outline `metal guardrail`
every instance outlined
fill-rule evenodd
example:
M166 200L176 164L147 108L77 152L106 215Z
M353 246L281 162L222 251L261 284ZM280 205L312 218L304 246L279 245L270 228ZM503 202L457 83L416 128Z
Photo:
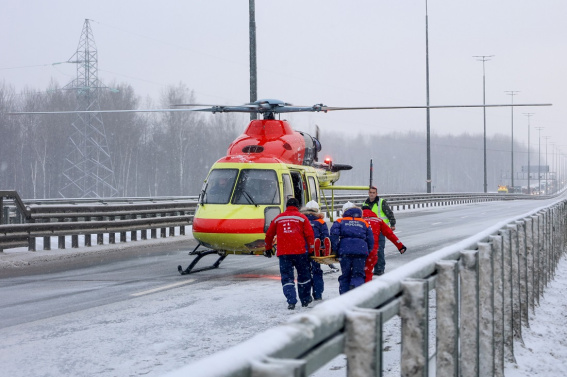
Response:
M71 244L73 248L79 247L79 235L84 235L84 246L92 246L91 235L96 235L96 244L102 245L106 234L109 243L126 242L129 231L131 240L137 240L139 230L143 241L148 238L148 230L151 238L157 238L159 233L160 237L174 236L175 228L179 228L179 235L185 235L185 225L191 225L197 205L196 198L160 198L148 200L132 200L128 198L107 200L87 201L80 200L77 205L75 200L51 200L49 204L37 204L37 200L30 203L19 200L17 193L9 192L11 197L15 197L18 210L22 213L26 223L0 225L0 250L17 247L27 246L30 251L36 251L36 238L44 237L43 245L44 250L51 250L51 237L58 237L58 249L65 249L65 236L71 236ZM115 237L118 232L120 237Z
M166 377L228 377L309 376L341 354L347 355L347 376L382 376L383 325L395 316L401 317L401 376L427 376L430 368L434 368L436 376L504 376L504 361L514 361L513 339L522 339L522 325L528 326L529 310L533 310L548 282L553 278L556 265L565 251L567 235L567 200L563 199L551 206L539 209L497 225L476 236L413 261L398 269L341 296L318 305L305 314L295 315L286 323L256 335L247 341L170 373ZM436 315L431 319L428 312L430 296L434 291ZM433 321L436 331L434 339L429 338L429 326ZM435 341L435 352L430 356L427 346Z
M179 228L179 234L185 235L185 226L192 224L193 216L197 207L197 197L117 198L77 199L46 199L22 200L16 191L0 191L0 213L6 213L0 220L0 252L4 249L27 246L30 251L36 251L37 247L36 238L43 237L44 250L51 250L51 237L58 237L58 248L65 249L65 236L72 236L71 244L73 248L79 247L79 235L84 235L84 246L92 246L91 235L96 235L96 245L103 245L105 235L108 235L109 243L126 242L126 233L130 231L130 240L137 240L139 231L143 240L147 239L150 230L150 238L157 238L157 230L160 229L160 238L175 234L175 228ZM398 210L498 200L549 198L545 196L537 197L525 195L461 193L455 194L398 194L382 195L394 210ZM359 194L331 196L336 206L335 210L340 213L343 204L349 200L361 205L368 196ZM323 198L322 205L324 211L331 213L331 206L328 198ZM13 199L5 205L2 200L3 197ZM7 224L3 225L2 218L8 219ZM116 239L116 233L120 233L120 237Z

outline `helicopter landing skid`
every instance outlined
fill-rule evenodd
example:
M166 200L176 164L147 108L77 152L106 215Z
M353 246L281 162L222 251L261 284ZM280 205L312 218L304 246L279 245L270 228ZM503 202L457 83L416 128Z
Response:
M182 275L204 271L213 269L218 268L221 262L225 259L227 255L225 251L221 251L209 249L198 251L197 250L201 244L200 242L193 251L188 254L191 255L196 255L196 257L189 265L186 269L183 269L181 265L178 266L178 272ZM206 256L213 254L218 254L219 258L210 266L202 267L198 268L194 268L201 259Z

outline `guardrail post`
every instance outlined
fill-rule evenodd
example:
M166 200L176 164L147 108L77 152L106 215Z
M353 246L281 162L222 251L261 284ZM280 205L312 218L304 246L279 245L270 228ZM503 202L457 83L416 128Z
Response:
M29 236L28 239L28 251L36 251L36 238L31 236Z
M116 242L116 233L112 231L109 234L109 244L110 244L114 245Z
M374 309L362 309L357 308L346 313L346 319L345 328L346 332L345 349L345 353L347 357L347 376L382 376L382 330L383 326L382 321L382 312Z
M478 252L474 250L466 250L461 252L460 265L460 270L461 304L460 311L461 315L460 328L461 353L460 366L460 375L463 377L479 377L479 314L478 277Z
M512 279L512 307L513 329L513 335L515 339L522 340L522 331L521 324L522 326L521 311L520 288L519 250L518 241L518 232L517 225L513 224L506 225L510 233L510 247L512 258L512 271L511 275Z
M58 249L62 249L62 250L66 248L65 241L65 236L58 236Z
M185 236L186 234L186 227L185 225L181 225L180 228L180 236ZM180 214L185 214L185 212L184 212Z
M151 228L151 237L152 239L156 239L157 237L157 229L155 228ZM157 214L154 214L153 217L157 217Z
M51 238L50 236L47 236L43 237L43 250L51 250Z
M402 321L401 330L402 349L401 352L401 375L405 377L428 377L428 363L429 359L428 352L428 281L419 279L406 279L401 282L403 292L400 307L400 316Z
M458 340L459 336L458 321L458 279L459 274L458 261L441 261L436 263L437 276L436 287L436 363L436 377L451 377L458 376L459 365L458 364Z
M163 227L161 228L160 229L160 238L166 238L167 236L167 228ZM164 217L165 215L166 214L162 213L161 212L160 217Z
M104 243L104 233L97 233L96 240L97 245L103 245ZM100 218L99 216L100 221L103 221L104 219L105 218L101 216Z
M526 264L527 276L526 280L527 288L527 300L528 309L531 308L533 313L535 310L534 287L534 224L533 219L530 217L524 219L526 227Z
M125 231L121 231L120 234L120 242L124 242L124 244L127 240L126 237L126 233ZM126 218L126 216L121 216L120 218L123 220L127 219Z
M91 234L84 233L84 242L85 246L90 247L92 246L92 243ZM85 221L91 221L91 217L85 217Z
M79 246L79 236L77 235L71 235L71 247L74 248L78 248ZM79 220L80 219L76 217L71 220L74 222L78 222Z
M533 243L534 267L534 294L535 304L539 305L539 298L543 291L541 287L541 223L541 213L532 216L534 220L533 221L534 226Z
M559 232L555 230L560 229L559 212L559 207L557 206L552 209L553 217L553 225L551 228L553 244L552 242L552 248L553 262L551 270L552 270L552 278L555 279L555 273L559 258L560 255L559 250L560 243L559 242Z
M137 241L138 239L137 234L137 230L135 229L130 232L130 240L133 241ZM129 216L129 218L134 219L138 218L135 216L137 215L131 215L133 216Z
M520 293L520 307L522 324L528 328L529 328L529 315L527 282L528 276L527 268L526 241L526 225L525 221L516 221L518 228L519 271Z
M175 227L173 226L172 225L169 229L169 237L174 237L175 235ZM176 215L176 213L172 213L169 215Z
M542 268L542 288L547 287L549 279L549 223L550 211L546 210L544 214L543 236L542 243L543 248L542 251L542 257L543 261Z
M503 241L501 236L491 236L489 237L492 248L493 274L493 293L494 297L493 302L494 311L493 318L494 328L493 332L494 342L494 376L499 377L504 376L504 328L504 265L503 250L502 245Z
M141 232L141 239L143 240L147 240L147 229L142 229ZM143 218L145 219L148 218L147 214L143 214L142 217Z
M503 266L503 319L504 357L507 362L516 362L513 349L513 291L514 287L513 282L513 278L511 240L511 233L509 229L501 229L499 233L502 238Z
M478 243L478 253L479 257L478 261L479 265L478 269L479 291L479 376L493 376L495 369L494 357L495 353L494 330L494 314L495 310L494 303L494 271L492 249L492 244L488 243Z

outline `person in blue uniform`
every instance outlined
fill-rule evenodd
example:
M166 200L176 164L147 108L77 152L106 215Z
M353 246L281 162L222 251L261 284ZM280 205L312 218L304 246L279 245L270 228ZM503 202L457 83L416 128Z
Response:
M321 245L325 245L325 239L329 237L329 233L327 225L324 220L324 214L320 212L319 206L316 201L309 201L301 211L309 220L314 232L314 238L321 240ZM311 260L311 269L313 288L313 297L315 301L322 300L322 296L324 289L323 271L320 264L313 260ZM306 250L310 252L310 245L306 245Z
M336 252L340 262L342 274L339 278L339 293L343 294L361 285L365 282L365 263L370 251L373 249L374 242L374 238L372 230L370 226L362 217L362 210L350 202L343 204L343 216L335 221L331 227L330 236L332 248Z

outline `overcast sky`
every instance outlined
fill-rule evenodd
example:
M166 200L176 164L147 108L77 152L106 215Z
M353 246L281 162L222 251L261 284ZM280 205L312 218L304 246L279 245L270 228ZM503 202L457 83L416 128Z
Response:
M90 18L98 54L99 78L106 84L116 81L130 83L139 95L157 100L165 87L183 82L194 91L199 103L242 105L249 100L248 0L162 1L129 0L113 1L53 0L49 1L29 0L19 2L1 0L0 25L0 79L20 90L24 88L45 89L52 78L63 86L74 78L77 68L72 64L51 65L69 60L76 51L85 19ZM425 1L339 0L292 0L280 1L256 0L258 98L276 98L298 105L321 103L331 106L402 105L424 105L426 101L425 76ZM553 107L517 108L514 113L515 139L527 144L527 119L522 113L533 112L531 137L532 147L537 149L537 127L546 127L540 133L567 151L565 124L567 113L565 104L567 45L567 3L563 0L474 0L428 0L431 105L482 104L482 62L475 60L474 55L495 55L486 63L486 103L511 103L506 91L520 91L514 98L514 103L553 103ZM329 114L294 114L287 117L295 128L314 133L315 123L324 131L363 132L426 131L425 110L348 111ZM483 133L482 109L439 109L431 111L431 130L436 133ZM487 109L487 133L511 135L511 108Z

